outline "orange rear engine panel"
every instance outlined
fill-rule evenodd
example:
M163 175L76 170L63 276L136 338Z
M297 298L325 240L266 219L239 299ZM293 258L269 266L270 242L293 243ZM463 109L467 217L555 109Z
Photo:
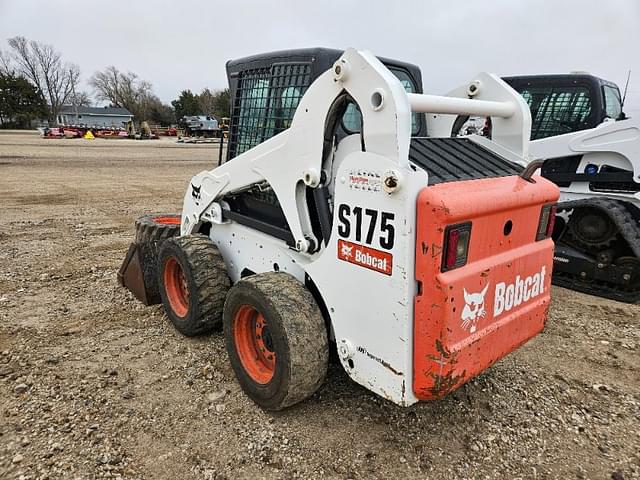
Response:
M413 391L420 400L440 398L455 389L540 332L545 324L550 298L554 246L551 239L535 240L542 207L557 202L559 195L557 187L541 177L534 177L536 183L530 183L516 176L446 183L424 188L419 195L417 205L416 279L419 283L419 292L415 299ZM466 265L442 272L445 227L471 221L471 230Z

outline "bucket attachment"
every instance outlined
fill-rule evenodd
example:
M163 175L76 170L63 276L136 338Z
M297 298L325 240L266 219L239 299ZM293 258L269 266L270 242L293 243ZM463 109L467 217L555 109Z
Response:
M135 297L147 306L161 303L157 285L155 281L157 278L156 274L148 275L151 270L155 271L155 262L149 261L150 255L146 254L144 244L132 243L129 248L117 275L119 284L131 291Z

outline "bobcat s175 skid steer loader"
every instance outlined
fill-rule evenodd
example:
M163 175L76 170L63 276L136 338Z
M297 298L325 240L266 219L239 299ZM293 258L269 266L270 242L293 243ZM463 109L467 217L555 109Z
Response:
M258 404L269 410L281 409L311 396L322 383L327 370L329 342L335 342L340 361L351 379L401 406L446 395L540 332L544 326L550 301L553 243L550 237L559 188L519 165L527 154L531 117L525 101L497 76L478 74L473 99L422 95L420 72L415 66L377 58L367 51L310 49L255 56L227 63L232 100L229 152L225 164L193 176L187 186L181 216L147 216L138 222L138 241L132 245L120 271L120 281L148 305L161 299L167 315L178 330L189 336L210 330L222 323L230 362L244 391ZM430 137L424 112L491 116L494 120L493 140Z

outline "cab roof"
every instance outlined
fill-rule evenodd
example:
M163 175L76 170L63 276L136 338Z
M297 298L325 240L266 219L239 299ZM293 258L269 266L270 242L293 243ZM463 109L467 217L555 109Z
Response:
M564 85L581 83L590 85L597 88L603 85L619 88L615 83L596 76L589 73L578 72L576 73L552 74L518 75L501 77L505 81L511 85L517 84L538 85Z

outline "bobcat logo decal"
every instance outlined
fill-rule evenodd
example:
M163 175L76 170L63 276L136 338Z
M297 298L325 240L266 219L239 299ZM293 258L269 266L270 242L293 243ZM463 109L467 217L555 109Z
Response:
M191 184L192 192L192 196L196 202L200 201L201 199L201 186L197 187L195 185Z
M351 258L353 254L352 249L353 251L353 246L349 246L345 244L343 244L341 248L342 248L341 254L345 257L347 258Z
M489 287L488 283L480 293L468 293L463 287L463 291L465 303L461 316L462 322L461 327L466 330L469 329L470 334L476 332L476 326L478 321L486 316L485 303L485 295Z

